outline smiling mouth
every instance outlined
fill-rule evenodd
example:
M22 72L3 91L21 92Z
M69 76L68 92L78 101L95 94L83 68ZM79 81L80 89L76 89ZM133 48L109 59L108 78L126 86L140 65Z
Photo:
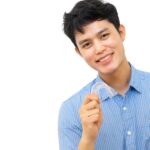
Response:
M96 60L96 63L100 62L104 62L108 60L114 53L112 53L105 55L105 56L100 58Z

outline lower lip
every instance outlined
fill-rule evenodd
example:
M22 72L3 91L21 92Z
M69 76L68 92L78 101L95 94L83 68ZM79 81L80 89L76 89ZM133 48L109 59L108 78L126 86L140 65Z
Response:
M113 54L110 55L109 56L108 54L107 59L104 60L99 62L98 63L102 65L106 65L111 62L112 58L112 56Z

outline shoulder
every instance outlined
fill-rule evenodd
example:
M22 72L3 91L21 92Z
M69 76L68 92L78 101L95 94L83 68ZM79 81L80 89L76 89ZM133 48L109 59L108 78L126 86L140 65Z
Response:
M150 72L148 72L136 69L138 74L141 78L143 80L150 81Z
M77 92L69 98L62 103L60 107L59 114L59 126L63 126L63 129L65 126L65 128L72 125L79 125L80 123L79 110L85 95L90 92L91 88L91 87L93 84L95 79L82 88Z
M77 92L74 94L69 98L62 103L60 109L60 113L64 113L65 111L65 115L67 112L69 116L70 113L74 113L78 112L79 109L83 101L86 94L90 93L92 85L94 84L96 79L93 80L83 87Z
M86 94L90 93L92 85L94 84L96 79L93 80L83 87L77 92L74 94L69 98L62 103L61 108L66 107L75 107L73 108L78 109L82 103L82 101L83 101Z
M148 89L147 88L150 84L150 72L148 72L136 69L135 82L138 82L135 84L139 84L140 88L146 90L144 89Z

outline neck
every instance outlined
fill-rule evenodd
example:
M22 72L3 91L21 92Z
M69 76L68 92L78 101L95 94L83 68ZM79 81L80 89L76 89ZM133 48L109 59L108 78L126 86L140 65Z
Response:
M121 64L119 68L118 68L112 73L108 75L100 75L103 80L110 86L120 93L120 94L124 94L124 93L127 89L129 84L130 76L131 75L130 66L128 62L124 62L126 63Z

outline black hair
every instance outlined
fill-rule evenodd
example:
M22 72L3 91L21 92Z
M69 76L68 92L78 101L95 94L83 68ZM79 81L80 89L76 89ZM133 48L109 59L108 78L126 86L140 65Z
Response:
M106 20L113 24L115 28L116 28L118 32L119 30L120 23L116 7L112 4L103 2L102 0L82 0L77 3L69 13L64 13L63 21L63 25L64 33L68 36L75 46L76 47L77 47L75 39L75 31L77 31L83 33L84 33L83 29L82 28L83 26L88 24L94 21L99 20Z

